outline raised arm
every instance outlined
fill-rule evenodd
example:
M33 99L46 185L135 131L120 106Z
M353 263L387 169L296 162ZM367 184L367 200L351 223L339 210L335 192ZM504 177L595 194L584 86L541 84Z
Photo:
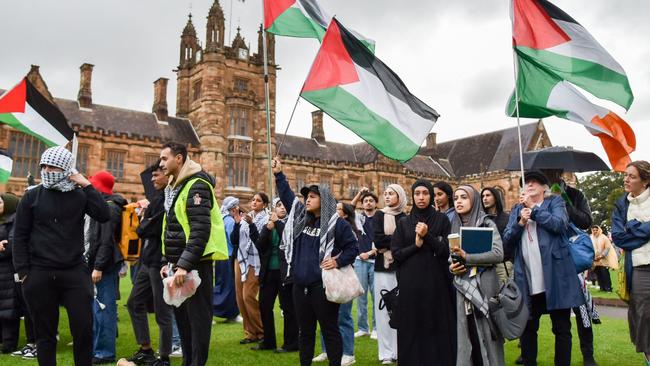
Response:
M532 211L531 215L531 219L535 221L541 227L556 234L561 234L566 232L568 223L568 216L564 200L560 197L556 196L551 196L549 204L549 210L544 210L539 207L535 207Z

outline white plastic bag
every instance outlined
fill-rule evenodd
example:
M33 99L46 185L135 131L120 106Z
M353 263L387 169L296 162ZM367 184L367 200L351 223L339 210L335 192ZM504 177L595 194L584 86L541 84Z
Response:
M173 280L173 276L169 276L163 279L163 298L166 304L178 307L188 298L194 295L194 294L201 283L201 280L196 270L193 270L186 275L184 283L182 287L175 287Z
M364 293L363 289L351 264L342 268L338 268L327 270L322 270L322 279L326 294L327 299L332 302L342 304L347 303Z

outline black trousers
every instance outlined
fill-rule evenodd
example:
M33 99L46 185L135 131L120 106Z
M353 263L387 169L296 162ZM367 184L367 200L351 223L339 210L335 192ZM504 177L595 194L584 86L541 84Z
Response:
M283 310L284 340L283 348L290 351L298 350L298 326L293 301L292 284L283 284L279 270L268 270L265 276L263 285L261 283L259 298L260 313L264 331L264 339L263 346L267 348L276 348L277 344L275 330L274 313L274 309L276 297L279 297L281 310Z
M280 270L267 270L264 280L260 287L259 296L259 303L261 319L264 331L264 338L262 346L266 348L277 348L276 336L275 332L274 311L273 313L276 298L278 296L281 285Z
M14 351L17 349L18 343L20 324L20 318L15 318L11 319L0 319L0 331L2 346L2 353L9 353Z
M51 366L56 365L56 358L57 332L59 317L59 305L64 306L68 314L70 330L73 340L73 350L75 366L91 366L93 346L93 315L92 311L93 293L93 287L89 270L84 264L72 268L60 270L46 270L34 268L30 270L23 284L23 291L27 305L33 321L38 352L38 360L39 366Z
M294 284L293 292L294 296L294 302L299 325L299 344L300 362L301 366L306 366L311 365L314 354L317 321L320 326L321 332L324 338L330 366L340 366L343 352L342 345L342 339L339 331L338 322L338 318L339 304L328 301L325 294L325 290L321 284L309 286L302 286Z
M593 329L593 323L591 327L584 327L583 322L582 316L579 308L572 308L575 316L576 325L580 343L581 352L584 360L592 360L594 356Z
M209 351L212 321L213 261L200 261L196 268L202 283L197 289L195 294L183 302L180 307L174 309L176 320L181 341L183 356L183 366L204 366L207 362Z
M597 277L597 280L601 290L611 292L612 290L612 284L610 275L609 271L607 267L600 266L596 266L594 271Z
M554 358L556 366L569 366L571 362L571 355L572 337L571 332L570 309L564 309L548 311L546 307L545 293L535 295L531 296L531 303L532 309L531 316L520 339L521 343L522 358L525 366L535 366L538 352L537 333L539 326L539 319L544 314L550 314L552 325L552 331L555 336L555 356Z
M137 344L151 344L148 317L148 304L153 301L155 317L159 330L159 350L161 356L168 356L171 352L173 311L172 307L164 302L163 295L162 280L160 276L160 266L148 266L140 263L140 267L135 276L132 290L127 302L127 307L129 312Z
M284 323L284 343L282 348L289 351L295 351L299 349L299 333L298 320L297 320L293 297L293 283L285 283L280 286L279 294L280 306L283 312L284 318L283 317Z

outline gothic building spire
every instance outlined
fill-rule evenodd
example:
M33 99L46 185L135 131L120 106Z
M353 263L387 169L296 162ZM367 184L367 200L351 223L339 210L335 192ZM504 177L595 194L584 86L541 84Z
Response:
M180 55L180 59L179 68L188 68L192 66L196 63L196 55L200 48L196 34L196 31L192 22L192 17L191 12L188 16L188 21L183 31L181 36Z
M207 18L206 35L206 48L205 52L215 52L219 49L223 48L224 43L225 21L223 10L220 5L219 0L215 0L209 11Z

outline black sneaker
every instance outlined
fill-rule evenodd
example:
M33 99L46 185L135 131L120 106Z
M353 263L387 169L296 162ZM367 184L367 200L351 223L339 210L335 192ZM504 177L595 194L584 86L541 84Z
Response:
M166 360L161 358L156 360L150 365L153 366L169 366L171 365L169 360Z
M93 357L92 360L92 364L94 365L111 364L115 364L115 359L107 359L103 358Z
M137 365L149 365L156 361L157 360L154 354L152 349L146 350L139 349L138 351L134 353L131 357L127 359L127 361L135 363Z

